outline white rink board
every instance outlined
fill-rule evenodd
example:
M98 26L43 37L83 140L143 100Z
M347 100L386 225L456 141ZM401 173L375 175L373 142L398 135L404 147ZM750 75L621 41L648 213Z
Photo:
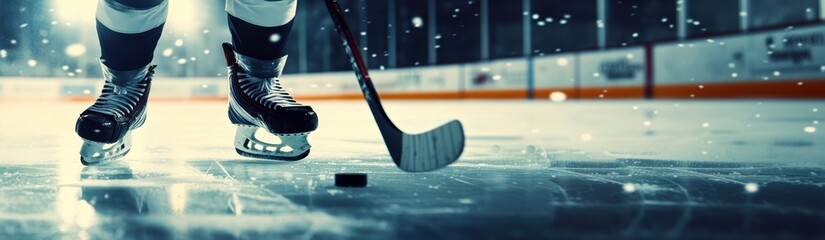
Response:
M461 88L460 76L461 72L459 66L440 66L436 67L409 68L390 70L370 70L370 76L374 85L379 92L388 93L442 92L458 92ZM347 71L343 72L304 74L284 74L282 84L297 95L310 95L314 96L325 95L358 94L362 94L355 73Z
M645 75L644 48L640 47L595 52L581 53L579 56L579 74L582 87L623 86L643 86L645 82Z
M360 89L353 73L349 72L335 72L331 73L303 74L283 74L281 83L285 88L292 93L299 93L309 95L334 95L354 93L359 93Z
M707 40L699 40L659 45L654 48L654 84L666 85L671 84L683 84L695 82L724 82L753 80L747 60L752 53L748 51L749 47L748 39L741 37L724 38Z
M534 83L536 88L574 88L576 85L576 74L575 70L578 63L578 57L574 54L566 54L562 55L556 55L533 58L533 73Z
M412 68L406 68L382 71L374 70L370 73L372 79L378 91L385 92L392 92L396 93L401 92L409 92L413 93L418 92L458 92L461 88L461 70L458 65L449 65L445 66L428 67ZM357 82L353 73L352 76L348 81Z

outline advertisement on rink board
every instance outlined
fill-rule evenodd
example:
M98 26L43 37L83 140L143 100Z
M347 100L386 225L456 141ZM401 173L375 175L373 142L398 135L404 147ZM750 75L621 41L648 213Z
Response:
M468 90L474 90L495 89L499 90L520 89L527 89L527 77L528 61L525 59L506 59L482 63L470 64L465 65L464 70L465 88Z
M580 62L579 75L581 78L581 87L587 87L627 86L636 86L643 87L645 80L645 74L644 49L639 47L604 51L583 53L580 56Z
M757 76L765 76L773 79L780 76L795 77L823 76L822 66L825 66L825 27L821 26L778 31L753 35L751 38L751 45L754 52L751 64L753 74Z

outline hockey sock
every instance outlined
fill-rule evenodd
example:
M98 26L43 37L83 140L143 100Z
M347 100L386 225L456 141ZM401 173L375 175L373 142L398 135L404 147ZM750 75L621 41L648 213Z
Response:
M286 50L287 39L292 27L297 5L297 0L226 0L226 10L228 14L228 23L232 37L232 41L235 47L235 51L243 55L260 60L274 60L287 55Z
M101 60L106 66L115 70L124 71L134 70L146 66L152 61L154 51L162 32L163 26L166 20L168 8L168 0L99 0L96 15L98 36L102 53Z

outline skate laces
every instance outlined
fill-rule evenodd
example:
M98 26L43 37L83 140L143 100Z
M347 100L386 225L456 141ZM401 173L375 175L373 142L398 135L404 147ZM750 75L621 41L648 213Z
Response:
M95 102L88 110L110 115L117 117L123 117L129 114L136 108L139 103L141 98L146 94L147 87L153 74L153 67L150 67L144 76L138 81L134 81L131 83L120 81L114 78L108 77L103 87L102 93ZM104 69L104 75L108 76L109 72ZM120 83L115 83L116 80Z
M238 73L238 79L242 91L248 96L264 106L271 109L274 109L276 105L285 106L302 106L302 104L298 103L292 97L281 85L277 78L261 78L252 76L245 73Z

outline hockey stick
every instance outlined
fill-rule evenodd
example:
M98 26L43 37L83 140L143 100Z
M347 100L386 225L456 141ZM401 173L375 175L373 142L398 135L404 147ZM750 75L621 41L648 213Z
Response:
M334 23L335 27L345 46L362 91L373 115L393 160L400 169L410 172L421 172L434 170L448 165L456 161L463 151L465 138L461 123L455 119L433 130L418 134L407 134L398 129L388 117L381 104L377 93L367 70L366 64L350 29L346 21L342 10L337 0L324 0Z

